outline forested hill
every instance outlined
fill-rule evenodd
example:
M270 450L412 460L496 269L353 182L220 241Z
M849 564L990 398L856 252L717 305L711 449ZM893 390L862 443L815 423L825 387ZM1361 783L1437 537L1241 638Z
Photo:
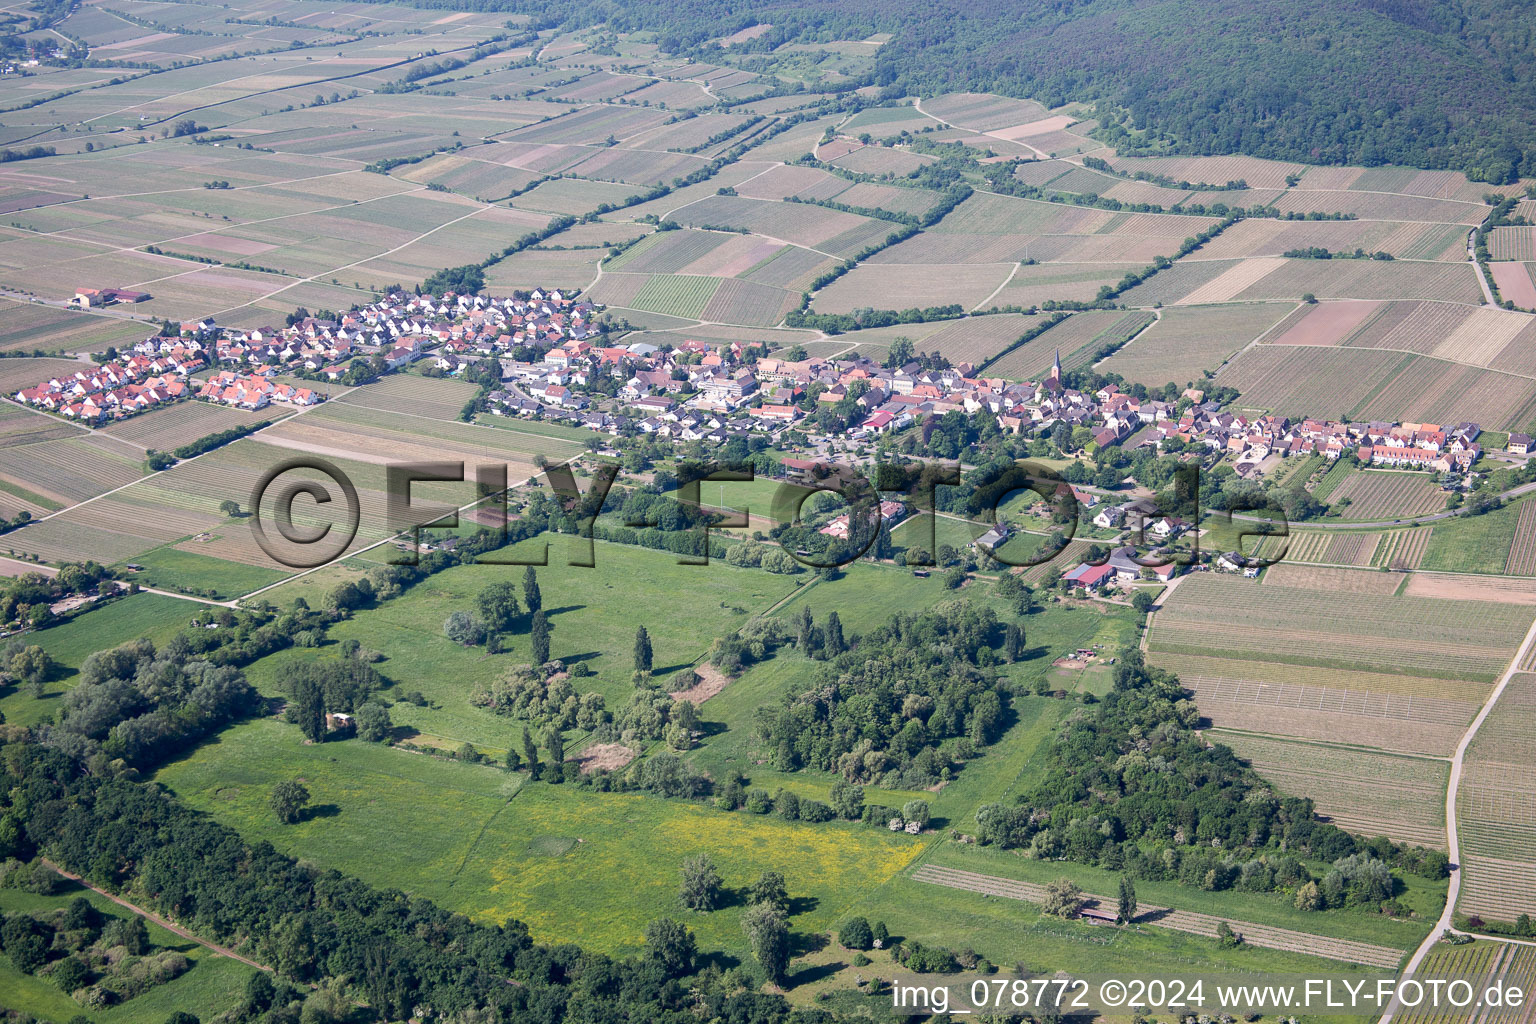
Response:
M940 0L919 4L906 0L576 0L417 0L434 6L519 9L584 25L606 20L613 28L656 30L666 49L709 59L708 41L756 22L770 23L774 30L737 49L765 52L791 39L831 41L890 31L895 36L876 56L874 80L895 94L980 90L1037 98L1052 105L1071 100L1101 102L1144 136L1140 144L1194 154L1242 153L1316 163L1401 164L1462 169L1480 180L1507 181L1519 174L1536 175L1536 61L1532 61L1533 3L1492 0Z

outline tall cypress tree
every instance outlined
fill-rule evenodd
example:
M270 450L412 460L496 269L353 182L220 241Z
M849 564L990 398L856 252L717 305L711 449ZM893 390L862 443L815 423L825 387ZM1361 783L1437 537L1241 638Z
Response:
M538 775L540 763L537 747L526 724L523 728L521 741L524 753L524 759L533 775Z
M524 602L530 613L538 613L542 607L542 597L534 568L530 565L524 569L523 584Z
M551 628L546 617L541 610L534 614L532 623L531 632L532 658L535 665L541 665L548 662L550 654L550 638Z
M652 670L653 664L653 651L651 641L647 629L642 624L637 631L634 646L634 667L636 672L648 672Z
M297 722L305 737L316 743L324 742L326 735L324 696L319 684L314 680L306 675L295 680L292 696L292 702Z
M825 641L827 656L831 659L844 652L847 648L837 611L832 611L828 616L825 626Z

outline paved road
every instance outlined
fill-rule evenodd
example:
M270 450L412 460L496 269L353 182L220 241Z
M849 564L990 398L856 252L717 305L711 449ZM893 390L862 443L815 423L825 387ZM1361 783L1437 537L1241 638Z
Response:
M1448 848L1451 870L1445 904L1439 919L1404 968L1404 976L1413 974L1446 930L1451 929L1462 875L1457 816L1457 799L1465 754L1470 744L1536 641L1536 622L1533 622L1510 663L1458 744L1451 760L1445 807ZM1395 999L1383 1014L1378 1024L1390 1024L1398 1008Z

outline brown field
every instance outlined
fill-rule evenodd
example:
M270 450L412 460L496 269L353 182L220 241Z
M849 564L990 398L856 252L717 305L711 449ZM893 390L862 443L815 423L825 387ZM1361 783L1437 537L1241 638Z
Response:
M1255 218L1238 222L1201 249L1200 256L1205 259L1223 259L1282 255L1285 251L1316 246L1335 252L1351 252L1358 247L1368 252L1385 251L1400 259L1427 259L1448 262L1464 262L1466 257L1465 242L1466 230L1463 226L1420 222L1398 223L1387 221L1322 221L1294 222Z
M1519 576L1536 576L1536 502L1527 502L1521 506L1521 510L1513 542L1506 561L1505 574Z
M1109 162L1118 170L1131 173L1142 170L1179 181L1223 185L1231 181L1243 180L1253 188L1284 188L1287 176L1301 173L1308 169L1302 165L1244 156L1224 156L1220 157L1116 157Z
M1339 616L1337 598L1333 592L1299 587L1279 587L1211 572L1189 576L1171 593L1155 616L1148 640L1150 649L1174 653L1226 653L1235 657L1371 671L1394 670L1486 681L1501 673L1529 624L1529 615L1521 608L1485 601L1458 601L1366 594L1353 595L1348 616Z
M799 305L800 296L790 291L744 280L726 279L720 284L704 307L701 316L704 320L743 325L771 326L779 323L785 315Z
M1536 913L1536 779L1529 767L1536 759L1536 675L1522 673L1514 676L1472 741L1466 756L1466 767L1459 792L1458 815L1463 846L1464 875L1459 910L1508 921L1522 913Z
M445 378L432 379L403 374L385 376L373 384L353 390L338 400L348 405L384 410L443 420L455 420L466 403L478 393L478 387L468 382Z
M1363 470L1348 475L1329 497L1329 502L1336 506L1346 498L1350 503L1340 512L1344 519L1366 521L1424 515L1443 510L1448 496L1436 485L1433 475L1420 472L1401 472L1385 470Z
M1489 247L1492 258L1497 261L1527 261L1536 260L1536 227L1526 226L1502 226L1493 229Z
M1036 379L1047 371L1058 349L1064 370L1075 369L1088 363L1101 345L1131 337L1151 320L1151 313L1095 310L1075 313L1062 322L986 367L988 373L1016 380Z
M891 223L805 204L792 204L730 196L708 196L674 211L671 218L686 225L743 228L765 236L812 248L839 257L848 257L893 230Z
M1338 345L1380 306L1379 302L1370 300L1321 303L1300 308L1294 319L1287 318L1287 329L1272 334L1266 343L1282 345Z
M853 142L842 156L822 156L826 161L847 170L863 174L903 176L932 162L933 158L926 155L880 145L861 145ZM821 152L826 153L829 147L823 147Z
M1301 188L1286 191L1272 204L1283 213L1353 213L1361 220L1386 220L1402 222L1428 222L1471 226L1481 222L1487 215L1487 206L1479 201L1463 201L1376 193L1367 191L1311 191Z
M1196 305L1229 301L1256 285L1271 273L1286 265L1286 260L1279 257L1264 257L1241 260L1211 280L1203 284L1178 300L1177 305Z
M957 304L969 309L980 303L996 290L1008 277L1012 268L1002 264L981 264L960 268L938 265L899 265L861 266L842 276L816 295L813 301L814 311L821 313L846 313L858 308L899 309Z
M1244 675L1219 676L1180 672L1180 680L1192 692L1203 717L1209 719L1213 727L1331 742L1346 735L1384 750L1441 756L1451 753L1480 705L1468 700L1386 695L1344 685L1331 688L1256 680ZM1152 662L1162 666L1167 658L1158 654Z
M1489 265L1492 275L1502 297L1525 309L1536 309L1536 284L1533 280L1531 272L1535 264L1528 262L1497 262Z
M1385 419L1443 423L1470 420L1494 430L1516 429L1530 422L1532 402L1536 400L1536 380L1423 357L1409 357L1405 365L1380 388L1349 411L1349 418L1367 420Z
M922 352L940 352L953 364L966 363L979 365L1010 345L1041 318L1017 314L1001 314L993 316L973 316L952 322L920 343L916 348Z
M19 390L34 386L55 376L64 376L88 368L93 364L68 359L24 357L0 360L0 395L11 396Z
M1193 382L1200 379L1203 371L1217 369L1226 360L1282 319L1290 309L1290 305L1270 303L1177 307L1163 309L1157 322L1100 365L1104 371L1119 373L1131 382L1152 385Z
M1442 849L1446 846L1444 800L1449 771L1442 761L1214 730L1206 734L1210 740L1229 746L1284 794L1312 798L1319 814L1341 827L1366 836L1386 835L1393 840Z
M142 451L104 436L80 434L26 445L0 448L0 478L64 506L74 504L139 479L144 473Z
M1218 381L1242 391L1245 404L1293 417L1308 416L1349 419L1380 419L1440 422L1477 421L1490 430L1518 429L1530 421L1530 407L1536 395L1531 379L1402 353L1368 349L1259 345L1242 353L1219 374Z
M987 307L1011 307L1028 308L1041 305L1050 300L1087 301L1095 299L1102 287L1115 285L1130 271L1141 269L1137 265L1112 263L1091 265L1042 263L1037 265L1019 267L1003 287L984 303Z
M76 352L98 352L112 345L132 344L148 336L151 328L124 319L39 304L14 302L0 299L0 350L34 350Z
M1480 600L1522 605L1536 604L1536 581L1454 573L1417 572L1409 575L1403 591L1404 596L1438 598L1452 600Z
M1038 121L1047 116L1048 110L1036 102L982 93L956 93L930 99L923 104L923 112L943 121L976 131L986 131Z
M9 447L81 435L86 432L84 428L48 414L36 411L6 401L0 403L0 442Z
M1168 654L1152 651L1148 660L1177 674L1186 685L1223 680L1242 685L1269 696L1272 704L1280 689L1297 686L1306 690L1352 692L1371 698L1390 697L1409 702L1417 718L1425 721L1450 720L1464 713L1469 721L1492 687L1489 683L1439 678L1419 673L1400 674L1383 671L1356 671L1320 666L1243 660L1217 655ZM1450 701L1457 707L1439 709L1453 714L1435 715L1429 712L1436 700Z
M790 196L797 196L801 198L827 200L850 186L847 179L817 168L793 165L779 165L771 168L737 187L738 194L754 198L780 200Z
M1450 334L1468 320L1474 310L1455 304L1427 302L1389 302L1381 305L1360 323L1359 328L1339 343L1352 347L1392 349L1428 354Z
M1404 261L1287 259L1232 297L1246 299L1298 299L1308 292L1319 298L1398 299L1428 298L1477 305L1481 303L1481 294L1472 268L1465 263L1455 264Z
M288 414L291 410L281 407L273 407L254 412L229 408L189 399L164 409L150 411L104 428L103 433L146 448L168 451L211 434L230 428L269 421Z
M1265 584L1292 587L1298 587L1347 593L1393 594L1403 582L1397 574L1351 569L1303 566L1282 562L1267 569L1262 577Z
M1176 263L1154 275L1149 279L1122 294L1120 301L1133 305L1150 306L1157 304L1171 304L1236 266L1241 261L1215 260L1185 260Z

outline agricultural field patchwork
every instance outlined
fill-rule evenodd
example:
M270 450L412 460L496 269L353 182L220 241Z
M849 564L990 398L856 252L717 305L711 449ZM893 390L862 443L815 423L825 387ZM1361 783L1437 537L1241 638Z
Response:
M1202 807L1201 829L1226 825L1210 784L1241 776L1246 814L1269 814L1270 794L1311 799L1320 825L1457 855L1460 924L1536 915L1536 646L1536 500L1510 434L1536 432L1536 188L1503 153L1530 151L1520 72L1480 49L1477 84L1358 104L1358 44L1289 61L1282 106L1329 83L1351 132L1317 140L1316 108L1268 111L1263 77L1222 59L1233 95L1176 132L1156 103L1112 124L1148 36L1200 48L1165 64L1177 102L1211 91L1200 56L1230 53L1243 10L1200 35L1149 9L1115 24L1116 73L1050 74L1063 53L1087 53L1083 12L1057 10L1049 46L1028 11L975 19L806 19L795 5L716 16L640 6L599 24L579 5L528 12L281 0L206 6L117 0L13 8L0 87L0 633L0 706L7 817L57 860L267 965L297 993L272 1019L500 1019L481 995L550 1020L651 1019L681 1007L756 1024L799 1011L879 1021L867 983L934 960L1053 971L1395 972L1434 933L1449 882L1415 876L1417 853L1370 844L1393 863L1394 889L1349 906L1302 910L1295 885L1260 892L1201 861L1248 858L1255 839L1193 843L1155 799L1151 828L1081 830L1081 818L1128 807L1051 781L1085 775L1085 725L1112 739L1124 797L1139 786L1142 750L1174 807ZM1206 563L1165 579L1061 582L1062 571L1109 559L1131 525L1070 524L1018 495L999 506L1000 557L1055 556L1012 572L980 549L979 474L1026 458L1052 467L1106 509L1167 494L1179 464L1221 474L1222 491L1315 500L1281 537L1214 513L1189 531ZM116 1005L72 981L107 972L64 933L29 970L14 913L78 913L81 893L0 864L0 1018L163 1024L175 1009L220 1022L264 991L254 968L151 923L151 941L187 957L187 973ZM823 573L795 561L837 547L839 499L823 494L787 523L769 498L826 458L867 467L945 460L964 482L932 515L903 515L865 559ZM356 484L357 532L311 573L274 558L258 537L257 484L274 466L324 461ZM1478 424L1485 455L1466 475L1364 468L1351 445L1283 459L1264 415L1348 424ZM511 491L504 518L472 479L414 481L412 513L435 523L413 575L387 482L399 462L504 468ZM238 881L301 894L308 921L206 888L268 849L173 870L190 849L238 849L222 827L304 865ZM757 477L703 486L706 508L751 508L695 565L675 482L696 462L745 460ZM1046 885L1063 877L1104 897L1132 878L1153 918L1125 928L1041 912ZM1425 969L1536 984L1533 950L1483 939L1431 946ZM359 970L333 875L409 897L415 930L375 913ZM586 540L544 470L565 465L585 495L615 465L621 490ZM1504 37L1501 11L1480 23L1422 30L1399 63L1411 82L1445 39ZM682 860L709 855L724 885L712 911L684 907ZM93 816L142 784L160 786L132 836ZM194 389L224 370L245 379L220 401L162 401L163 374ZM301 490L290 526L319 534L337 518ZM518 926L553 951L480 962ZM1433 171L1402 165L1425 146L1403 124L1443 125ZM967 91L1053 80L1051 97L933 91L940 77ZM129 359L133 377L19 393ZM506 523L533 536L480 556L477 530ZM1270 562L1250 579L1212 559L1236 544ZM1468 248L1482 240L1499 303L1486 302ZM261 700L213 711L240 672ZM151 662L95 653L142 638L155 646ZM1529 1014L1485 1008L1473 1024L1532 1024ZM661 917L691 932L696 958L662 935ZM1222 744L1258 774L1213 772ZM1332 38L1375 41L1342 9ZM1192 864L1158 879L1138 853ZM1404 1010L1400 1024L1455 1024L1449 1016ZM134 909L90 894L89 905L121 921ZM1138 710L1116 692L1168 687ZM1243 54L1288 45L1248 32ZM602 983L607 969L667 985ZM1450 119L1430 99L1469 94ZM68 819L43 798L69 785ZM1456 86L1460 57L1433 72ZM920 546L945 564L906 564Z

